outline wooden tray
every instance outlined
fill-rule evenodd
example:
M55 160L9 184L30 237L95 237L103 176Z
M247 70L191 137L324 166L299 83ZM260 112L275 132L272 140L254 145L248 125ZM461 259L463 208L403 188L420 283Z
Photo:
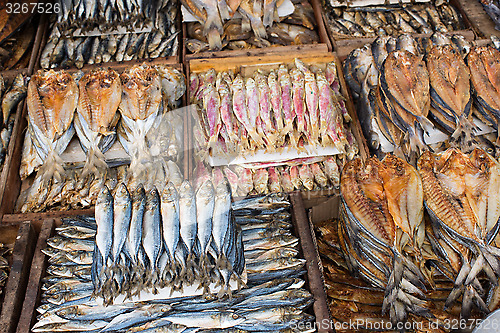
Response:
M343 49L350 49L347 54L354 49L371 42L377 38L375 37L357 37L337 38L329 33L329 29L326 29L327 34L329 37L335 51L337 51L341 60L345 51ZM465 36L474 36L479 32L473 24L468 16L469 14L463 7L462 3L476 1L478 0L473 0L469 1L465 0L449 0L450 5L454 6L458 10L462 17L466 28L465 30L458 30L449 32L448 34L461 34ZM325 29L328 24L327 16L322 7L322 12ZM430 36L430 34L410 34L416 37L425 37Z
M14 244L11 262L11 268L7 282L4 288L2 307L0 315L0 332L9 333L15 332L26 290L27 283L36 241L36 233L33 225L29 222L25 222L12 225L4 225L0 226L0 242L7 244Z
M5 222L16 222L26 220L38 220L48 218L70 216L93 213L94 208L64 211L52 211L37 213L31 213L21 214L15 212L15 207L18 196L22 191L30 186L34 179L33 174L25 180L21 180L19 173L22 156L22 151L27 123L27 106L24 102L23 105L18 107L23 109L17 113L8 155L5 162L6 167L3 171L0 177L0 218ZM177 69L185 75L182 63L171 64L169 58L163 62L159 59L154 64L163 64ZM120 72L131 66L133 62L119 63L108 67ZM184 175L188 174L188 166L186 162L186 153L185 153L182 164ZM75 68L65 70L69 73L73 73L80 70ZM182 96L182 105L185 105L186 95ZM91 67L82 69L84 72L89 71ZM186 126L186 120L187 116L184 117L184 126ZM73 140L76 140L76 134Z
M495 29L495 24L486 12L478 0L454 0L453 2L458 3L463 15L467 17L470 24L480 38L488 38L493 35L500 37L500 31Z

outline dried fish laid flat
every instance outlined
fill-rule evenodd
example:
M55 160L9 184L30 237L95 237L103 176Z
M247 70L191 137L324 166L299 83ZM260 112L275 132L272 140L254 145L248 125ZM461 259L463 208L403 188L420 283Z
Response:
M421 4L398 4L382 6L350 7L336 7L331 5L330 2L325 0L322 5L325 11L326 23L327 28L334 39L338 39L358 37L372 37L395 36L404 33L418 34L416 33L429 34L436 32L444 33L458 30L462 30L466 28L461 14L454 6L447 1L434 0L429 3Z
M381 313L389 312L391 321L394 323L406 321L410 313L417 315L427 315L427 303L423 297L425 278L420 269L422 262L421 249L424 242L425 228L423 221L424 208L423 204L424 194L420 177L414 167L393 155L388 155L381 161L371 157L364 163L358 158L346 163L341 175L341 220L339 224L339 242L346 259L353 271L371 284L385 291Z
M349 262L345 260L340 245L338 229L339 221L335 219L317 223L315 228L319 252L322 262L329 307L334 321L341 323L357 322L356 332L371 332L375 327L394 328L388 314L382 315L382 305L384 301L384 290L373 285L360 277L350 275ZM460 320L460 308L456 306L449 307L446 312L443 310L447 296L453 288L453 284L447 277L437 272L433 276L434 286L430 286L424 293L429 305L428 311L433 315L428 317L411 315L405 324L409 332L428 332L439 333L448 332L450 329L447 323ZM461 326L468 329L474 326L474 321L483 318L475 312L469 323ZM423 249L431 247L427 238ZM430 227L430 221L426 220L426 228ZM347 330L336 330L340 332L347 332Z
M80 69L86 64L95 64L153 58L175 56L179 49L177 6L177 1L134 2L113 1L113 2L99 0L93 1L87 5L85 1L71 2L61 0L57 3L62 10L52 17L53 21L49 37L40 58L40 66L47 69L51 68L75 66Z
M270 193L291 192L295 190L327 190L339 187L340 171L344 162L334 156L329 157L316 157L290 160L285 162L267 163L258 163L232 166L216 167L212 172L220 168L230 183L233 194L239 196L258 195ZM207 168L201 161L195 170L195 175L203 174Z
M276 196L259 197L237 202L227 207L233 211L236 229L240 230L236 246L245 248L242 257L248 273L247 286L232 292L232 296L219 298L209 293L201 295L160 299L149 301L129 301L107 305L99 304L93 296L94 287L91 266L96 263L92 258L92 251L95 246L106 248L111 254L121 243L121 237L125 238L123 248L129 248L129 242L135 242L138 249L138 260L148 264L147 248L157 247L168 253L175 230L171 228L160 228L158 235L149 233L145 227L135 234L139 238L129 237L134 223L140 215L145 222L156 215L150 212L151 205L143 192L142 199L136 202L136 195L132 195L132 218L128 234L106 238L103 230L112 234L119 217L113 214L112 225L100 224L100 218L111 215L117 203L109 202L96 210L96 218L82 217L63 219L61 226L57 227L57 235L47 241L48 247L44 251L50 258L46 276L42 288L42 304L36 309L40 314L32 330L34 332L71 331L75 330L109 332L173 331L178 332L199 330L232 329L243 332L252 331L285 331L294 327L312 327L315 318L304 311L313 303L313 296L303 287L306 282L300 278L304 273L304 260L298 258L298 240L287 231L292 228L290 209L290 203L286 197ZM129 271L141 278L159 273L159 270L142 270ZM284 231L275 236L275 226L278 221ZM236 235L232 232L222 236L235 239ZM120 208L118 212L120 217L128 210ZM124 284L125 288L136 288L136 285ZM143 206L143 214L134 209ZM169 205L168 211L172 213L175 206ZM162 200L161 213L164 217L164 204ZM217 228L213 228L212 235L219 233ZM182 234L178 243L184 245ZM218 215L213 213L214 224ZM209 242L215 242L215 238L211 238Z
M318 34L316 30L317 25L312 6L307 0L293 0L294 11L291 15L281 18L270 26L265 24L263 29L260 27L257 34L254 27L259 14L255 4L251 7L246 9L254 12L249 14L256 18L252 18L249 25L246 21L247 17L242 18L232 17L222 25L221 43L218 47L222 50L228 49L231 50L268 47L275 46L312 44L320 42ZM187 34L189 38L186 41L186 48L192 53L196 53L211 50L215 46L210 44L204 29L204 23L196 22L187 22ZM264 10L268 10L274 4L264 4Z
M140 177L148 188L157 183L163 188L169 178L183 178L177 165L183 147L182 116L179 112L168 112L178 107L185 90L184 75L175 69L164 66L135 65L120 75L112 69L97 69L71 76L66 71L42 70L34 75L28 88L28 130L25 137L20 172L22 181L37 170L32 184L18 197L17 210L24 212L52 209L85 208L94 204L100 189L105 183L113 190L118 182L133 183ZM76 128L79 143L86 157L85 163L78 163L79 146L74 144L67 150ZM120 157L107 161L104 155L112 146ZM109 168L126 164L131 160L131 167L110 170ZM147 164L148 177L143 176L144 169L136 165ZM60 156L67 151L68 158L64 161ZM114 145L117 135L120 143ZM81 173L74 170L83 167Z
M373 42L351 52L344 63L346 79L357 101L358 114L365 137L373 150L386 152L391 146L399 155L404 155L407 159L416 160L415 156L428 149L444 150L437 145L432 136L445 137L444 149L451 145L470 152L474 147L480 147L494 154L496 140L491 137L493 130L497 131L497 120L495 116L495 90L493 81L495 76L494 69L485 63L492 63L500 54L491 47L477 47L460 35L449 36L435 32L430 38L413 38L409 33L396 37L379 37ZM478 122L482 122L484 126L478 128Z
M235 75L230 71L216 73L213 69L203 73L191 75L189 87L192 102L198 105L199 109L200 136L196 135L200 152L206 152L211 149L211 155L241 155L252 154L259 150L270 152L289 150L304 151L307 145L314 149L318 147L332 147L352 158L359 150L349 125L351 119L347 111L344 99L341 94L335 63L328 63L325 70L310 68L298 59L295 59L295 68L290 69L282 63L278 69L267 72L257 70L253 76L244 77L240 74Z

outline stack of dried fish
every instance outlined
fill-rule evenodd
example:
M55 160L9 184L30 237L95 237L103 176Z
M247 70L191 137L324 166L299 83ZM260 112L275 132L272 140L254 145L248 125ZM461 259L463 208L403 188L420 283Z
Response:
M500 5L498 1L499 0L478 0L482 5L487 14L488 14L495 24L496 29L500 31Z
M234 77L233 72L221 72L217 73L213 70L198 75L191 74L189 90L192 102L197 103L200 108L201 135L195 135L202 151L207 151L207 145L212 148L212 154L227 155L254 153L258 148L269 152L281 151L287 148L303 151L308 144L313 151L316 147L335 147L340 152L352 157L359 151L348 124L351 119L345 106L344 100L340 92L335 63L327 63L325 72L319 69L313 72L298 59L295 59L295 67L289 71L286 65L281 64L278 70L272 70L268 73L257 70L252 77L244 78L239 74Z
M18 74L10 84L5 81L4 77L0 75L0 95L2 112L1 117L2 121L0 127L1 128L0 135L0 166L2 166L5 160L14 125L16 110L16 108L21 101L25 98L27 90L27 80L26 76L22 74Z
M295 8L293 13L286 17L280 18L278 22L270 26L265 29L267 36L258 36L251 30L251 26L247 23L245 18L232 18L223 25L223 31L221 45L221 49L239 49L256 48L285 45L292 45L311 44L319 42L319 36L315 30L316 26L316 22L313 9L310 3L306 0L291 0ZM186 47L192 53L197 53L211 49L205 34L204 24L196 22L187 24L187 32L190 39L186 40Z
M287 192L291 192L295 190L325 190L335 188L339 186L339 164L342 165L341 161L337 161L335 155L327 158L323 157L298 159L287 161L284 166L278 161L275 166L271 163L257 163L249 165L225 166L220 168L230 183L231 189L233 194L239 196L246 196L248 195ZM200 162L195 170L196 177L208 172L204 164ZM219 167L217 167L212 171L215 173Z
M75 75L76 80L64 71L40 71L32 77L28 91L28 129L25 138L20 173L23 180L40 167L32 186L19 197L18 206L22 211L43 210L52 206L80 206L85 207L94 203L100 185L116 182L116 172L108 174L108 167L103 154L114 144L116 136L115 129L118 125L118 136L123 147L130 157L126 153L115 165L125 164L132 158L132 169L126 171L127 179L122 180L129 183L134 178L165 184L169 174L178 171L168 165L170 160L177 160L182 149L183 136L182 129L182 115L167 111L177 107L185 89L184 77L179 71L163 66L136 65L119 76L115 71L99 69ZM77 175L64 169L61 155L67 148L75 131L87 156L82 173ZM145 176L142 168L133 167L147 162L149 175Z
M324 0L322 5L325 10L325 14L327 27L332 37L336 39L359 37L396 36L402 33L417 33L430 34L434 32L440 32L442 33L465 29L463 18L457 9L447 1L433 0L432 3L399 5L356 7L332 7L328 1Z
M248 275L248 287L234 292L231 298L219 299L210 294L140 302L127 302L106 306L98 304L92 296L93 290L91 275L92 253L97 226L93 218L80 218L63 219L63 224L57 228L58 235L48 240L49 247L43 252L50 256L50 264L42 288L42 305L37 309L40 314L32 332L70 331L102 332L121 331L134 332L167 330L175 332L192 331L199 329L237 329L241 332L252 331L279 331L297 327L312 327L314 318L303 311L313 303L312 295L303 288L304 282L300 277L304 272L304 260L298 258L298 239L292 236L289 231L292 227L288 200L283 197L261 197L235 203L233 207L236 220L241 227L245 259ZM144 232L139 246L141 255L145 250L144 242L164 241ZM139 275L145 271L135 271ZM307 329L303 332L313 332Z
M423 204L424 194L421 181L416 169L404 161L392 155L387 155L382 162L372 157L363 164L359 158L353 160L347 163L342 172L341 179L341 222L339 226L340 245L352 272L362 277L374 286L386 290L381 313L389 312L392 323L407 321L409 312L416 315L428 315L427 302L423 298L424 284L425 278L420 268L423 265L421 251L425 235L425 225L423 221L424 208Z
M156 294L163 288L181 291L193 285L202 286L205 292L210 292L214 284L220 285L220 297L230 292L230 282L234 281L243 285L242 275L245 265L240 231L236 229L231 213L231 193L228 181L222 181L215 187L209 178L195 191L187 180L177 189L170 181L161 194L154 188L146 194L142 184L130 194L126 186L121 183L113 197L105 186L96 202L96 222L98 226L96 237L96 248L94 253L93 270L95 295L102 297L106 304L111 304L118 295L126 293L128 298L144 291ZM138 251L143 236L142 246L144 251ZM137 273L145 271L145 275Z
M411 153L428 149L423 133L427 134L435 127L429 122L428 115L442 131L448 135L451 142L467 150L472 146L477 145L489 150L494 144L488 135L472 139L472 134L477 130L472 118L472 114L497 131L498 120L495 116L495 99L496 93L494 79L488 79L495 76L495 69L487 64L500 60L500 53L491 47L480 47L474 46L460 35L446 36L440 33L435 33L429 38L414 38L407 34L396 37L379 37L372 43L351 52L345 61L344 68L347 81L354 96L358 99L357 108L363 131L371 148L377 151L381 146L381 141L385 141L399 149L408 157ZM424 63L421 56L426 54Z
M382 327L389 329L394 327L390 321L388 314L382 315L382 306L384 299L384 290L373 285L358 277L352 276L349 271L348 262L344 259L338 236L338 220L329 220L317 224L316 229L318 248L322 262L330 312L336 322L335 327L345 327L349 323L357 323L355 328L357 332L372 332L375 328ZM460 306L454 306L448 307L447 312L443 311L446 299L453 288L453 283L443 275L434 274L433 278L434 286L425 292L425 296L429 301L429 312L435 317L431 318L411 315L406 327L412 327L406 332L425 333L441 333L449 331L450 326L446 324L453 322L460 322ZM469 323L463 323L462 328L468 328L475 325L472 319ZM432 229L430 222L426 219L426 228ZM349 330L335 329L338 333L349 332ZM476 319L482 318L474 315Z
M451 305L462 296L462 318L468 318L473 306L486 313L498 305L499 299L497 286L500 273L500 250L493 241L498 233L500 213L498 195L500 191L500 167L497 161L482 150L478 149L467 155L456 149L450 149L440 154L423 153L418 162L418 170L421 176L426 207L433 225L433 246L435 253L443 259L444 264L438 266L443 273L454 281L454 287L446 301L446 308ZM482 281L483 276L487 281Z
M74 66L81 68L86 64L96 64L114 61L128 61L134 59L142 59L173 56L177 54L179 44L178 33L177 1L149 1L145 2L99 1L93 1L89 4L85 1L72 2L61 0L61 10L52 27L50 35L41 56L40 62L41 68L50 68ZM91 35L86 33L93 30Z

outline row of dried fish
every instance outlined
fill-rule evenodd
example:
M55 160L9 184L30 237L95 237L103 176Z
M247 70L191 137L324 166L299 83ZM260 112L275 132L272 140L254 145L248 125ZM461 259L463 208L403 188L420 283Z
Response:
M465 29L464 21L459 11L452 5L442 0L440 4L433 3L400 5L390 5L382 7L377 6L346 8L332 8L327 1L323 1L326 14L327 27L334 38L338 39L342 38L363 37L392 36L396 36L402 33L416 33L431 34L434 32L439 32L443 33Z
M453 288L447 292L443 310L450 307L461 298L460 318L466 319L470 317L473 308L485 313L498 306L500 298L498 284L500 261L500 252L497 241L500 213L497 194L500 190L500 171L498 162L482 150L477 149L466 155L454 147L440 154L433 154L427 151L417 160L418 171L404 161L392 155L388 155L381 161L371 157L363 164L358 158L348 163L342 172L341 181L342 208L339 229L340 244L351 270L374 286L385 290L382 312L388 311L393 322L407 321L408 313L433 318L430 306L425 295L427 288L435 288L435 276L442 275L453 282ZM424 223L424 206L431 223Z
M357 332L371 332L377 328L385 328L389 330L396 327L390 322L389 314L382 315L382 307L384 300L384 289L375 287L358 276L353 276L349 270L349 266L344 257L340 246L338 234L338 220L335 219L318 223L315 228L319 253L321 258L329 308L334 321L338 322L335 327L347 327L347 323L357 323L355 328ZM406 327L412 327L405 332L426 333L442 333L448 331L447 323L454 322L460 322L460 307L456 305L449 307L445 313L443 309L447 297L454 285L447 278L436 274L434 278L435 285L424 292L426 299L431 302L429 311L435 318L428 318L420 316L410 315ZM462 328L469 328L474 326L474 320L467 323L463 323ZM349 330L336 329L336 332L343 333ZM478 314L474 314L474 319L482 318ZM425 246L431 246L426 239ZM427 218L424 223L431 223Z
M168 115L168 110L176 106L185 89L184 75L172 67L144 65L130 67L120 75L112 69L98 69L83 73L77 73L76 79L64 71L40 71L33 76L28 86L28 130L26 134L20 173L22 180L38 168L34 185L26 201L31 203L40 201L39 193L48 190L50 182L60 183L65 181L66 174L61 155L65 151L76 131L80 144L86 155L86 161L79 180L85 184L89 175L104 179L108 168L104 154L113 144L118 133L119 140L131 162L130 171L131 176L146 181L145 171L160 176L161 172L167 169L165 163L174 154L179 152L182 135L176 127L178 115Z
M199 120L201 127L195 135L200 151L208 151L207 147L212 147L212 154L228 155L252 153L259 149L270 151L281 151L288 147L300 151L305 150L305 145L309 145L311 150L317 147L335 147L341 153L353 156L359 151L351 131L347 124L351 119L346 108L344 98L341 94L335 63L327 63L325 72L319 69L314 74L300 59L295 59L296 68L289 70L286 65L281 64L278 70L272 70L268 73L258 70L250 77L243 78L240 74L235 75L230 71L217 73L213 70L200 74L192 74L190 78L189 90L191 101L198 104L201 111Z
M66 29L70 28L79 29L86 31L97 29L100 31L108 31L115 27L116 22L132 27L142 27L149 23L154 22L159 12L173 9L177 9L177 2L168 0L156 1L149 0L147 1L123 0L112 1L100 0L87 1L77 0L58 0L54 5L54 12L56 16L57 25L64 27Z
M93 218L80 217L62 220L62 225L56 228L58 235L48 240L44 253L48 255L50 264L42 288L42 305L36 309L40 313L32 332L71 331L101 332L116 331L136 332L157 331L188 332L200 330L206 332L217 329L236 329L241 332L254 331L267 331L290 332L292 327L312 327L313 317L303 312L313 303L312 295L303 288L304 282L300 277L304 272L304 260L298 258L298 239L291 235L290 203L286 197L271 197L267 196L239 202L233 205L234 214L242 233L246 266L248 277L247 287L233 292L232 297L220 299L210 294L143 301L132 301L106 306L98 304L92 296L93 287L90 268L97 226ZM151 241L149 234L143 233L142 243L138 246L143 250L145 242ZM303 332L313 332L304 328ZM146 272L136 271L139 275Z
M225 176L228 180L233 194L237 196L258 195L272 193L291 192L295 190L318 190L331 189L339 186L339 168L335 156L327 158L300 159L287 161L285 165L270 166L266 167L265 163L259 163L251 166L247 165L217 167L211 172L216 173L222 171ZM207 172L204 164L200 162L195 170L195 176L199 178ZM318 159L320 162L313 162Z
M1 116L0 135L0 166L2 166L5 160L14 125L16 112L15 112L18 105L26 96L27 88L27 80L26 76L22 74L18 74L10 83L5 80L3 76L0 75L0 96L2 112Z
M115 34L98 36L80 37L68 37L61 33L55 27L52 31L48 41L44 48L40 60L40 66L45 69L54 68L65 68L73 66L80 68L87 65L135 60L150 59L173 56L177 55L179 44L178 32L175 26L171 26L168 30L164 32L157 30L150 32Z
M497 94L495 87L495 69L489 65L500 59L500 52L491 47L474 46L459 35L449 37L436 32L428 39L424 38L418 43L411 35L402 35L397 38L389 37L379 37L372 43L350 53L344 67L347 81L358 100L358 111L364 133L373 149L379 149L381 136L396 148L401 147L404 155L408 157L414 153L428 149L424 135L430 133L436 127L429 119L433 120L437 127L449 135L449 139L464 149L484 145L480 140L474 140L472 134L477 130L472 118L473 114L496 131L498 120L495 115L496 106L494 99ZM426 54L424 61L420 55Z
M267 36L257 36L251 28L251 24L244 19L232 18L223 25L223 31L221 45L221 49L231 49L229 50L268 47L275 45L295 45L319 43L319 37L315 29L317 25L315 20L313 8L307 0L293 0L292 2L295 8L291 15L284 17L280 17L276 23L266 29ZM210 46L204 31L204 24L197 22L187 24L187 32L189 39L185 41L187 49L192 53L196 53L210 50Z
M145 291L157 294L161 288L170 288L181 292L191 285L203 287L204 293L209 293L215 284L220 281L220 297L229 293L231 279L243 285L242 274L245 266L241 233L236 227L231 212L231 191L227 181L221 180L215 187L209 178L195 191L189 182L185 181L177 188L169 182L161 194L154 187L147 195L142 184L130 194L125 184L120 184L113 198L106 186L97 198L96 211L97 234L92 271L95 290L94 294L103 298L106 304L111 304L118 295L127 293L126 299ZM144 252L139 247L143 238L142 245Z
M29 212L60 211L76 209L86 209L95 205L98 194L104 184L114 195L118 184L124 183L130 188L135 188L141 180L133 177L129 170L129 165L122 165L117 167L113 167L107 170L106 174L98 177L92 175L82 178L80 171L71 169L66 171L66 179L59 181L53 179L49 182L45 184L47 186L40 189L39 184L35 183L23 191L17 199L15 211L23 213ZM148 179L143 179L146 192L155 187L162 192L167 182L172 182L176 187L180 187L184 177L177 163L172 160L160 160L158 159L148 174ZM34 182L41 181L41 178L36 178Z

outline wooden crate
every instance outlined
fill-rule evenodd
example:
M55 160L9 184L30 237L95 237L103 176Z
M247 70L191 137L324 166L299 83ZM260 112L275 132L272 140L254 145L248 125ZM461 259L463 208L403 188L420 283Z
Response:
M184 37L183 42L183 51L184 55L183 62L186 63L190 60L195 59L207 59L218 58L237 57L260 56L269 55L273 54L278 57L289 52L307 52L317 50L317 45L324 49L325 45L328 51L332 51L332 45L328 36L323 19L320 0L309 0L312 6L314 11L320 43L316 44L293 45L285 46L275 46L263 48L240 50L209 51L192 54L188 53L185 43L186 39L188 38L187 33L186 23L183 23L183 33Z
M314 300L313 308L311 313L315 315L317 326L325 321L330 319L326 299L326 294L324 286L319 256L314 235L305 210L303 201L300 192L295 192L290 195L290 201L292 204L292 221L294 228L294 235L299 238L300 250L300 257L307 260L306 268L307 272L305 277L306 283L306 288L313 294ZM61 224L61 218L48 218L41 221L32 222L36 225L40 227L40 231L34 254L25 297L17 328L17 333L28 333L35 322L36 316L36 309L40 302L42 278L46 275L46 269L48 265L48 257L40 251L46 247L46 241L55 234L55 227ZM331 330L319 328L318 332L331 332Z
M0 242L6 244L14 244L12 258L8 260L11 265L9 276L2 295L2 307L0 315L0 331L6 333L11 333L15 332L26 290L31 263L35 247L36 237L36 233L33 225L29 222L17 223L19 224L0 225Z
M353 50L366 44L374 41L377 37L357 37L337 38L331 35L328 29L325 29L329 37L334 50L336 51L341 59L347 51L347 54ZM448 34L460 34L466 36L466 38L474 39L478 31L471 21L466 10L462 6L461 2L468 2L465 0L451 0L448 2L457 9L463 18L466 29L464 30L458 30L449 32ZM326 28L328 21L326 17L326 13L322 9L323 20ZM427 37L431 34L411 34L415 37Z
M5 163L6 167L0 177L0 217L5 222L19 222L27 219L32 220L37 220L49 218L79 215L88 215L93 213L93 208L64 211L52 211L37 213L29 213L23 214L14 212L17 199L21 192L30 186L34 179L34 173L25 180L21 180L19 173L22 156L22 151L27 124L27 104L23 103L21 112L18 110L16 121L13 131L11 142L9 146L9 153ZM159 59L155 63L169 66L177 69L184 74L184 68L182 64L171 64L168 59L163 62ZM132 62L126 62L113 65L108 67L120 72L132 66ZM188 172L186 158L182 162L185 176ZM80 70L74 68L66 70L69 74ZM182 99L182 105L186 104L186 94ZM82 69L85 72L89 71L90 67ZM186 119L184 119L184 126L186 126ZM76 135L72 140L77 140ZM1 190L3 185L6 190Z

